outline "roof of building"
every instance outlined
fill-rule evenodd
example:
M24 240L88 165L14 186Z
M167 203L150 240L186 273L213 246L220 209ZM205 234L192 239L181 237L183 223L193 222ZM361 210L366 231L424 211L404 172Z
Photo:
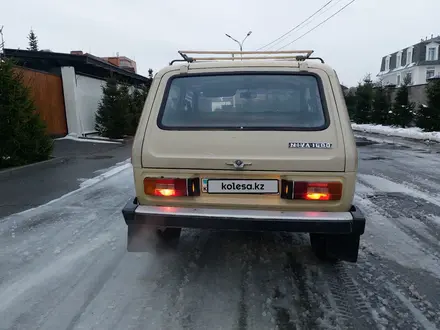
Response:
M76 54L60 53L48 51L34 51L15 49L4 49L4 56L8 58L12 58L16 60L18 65L41 71L53 71L54 67L72 66L78 74L83 74L105 79L112 75L122 80L135 84L141 84L150 83L150 79L146 77L124 69L110 63L98 57L88 54Z
M438 37L433 37L429 39L423 39L416 43L406 47L400 49L386 55L383 57L386 57L399 52L400 51L413 47L414 47L421 44L428 44L433 42L438 43L440 43L440 36L436 36Z

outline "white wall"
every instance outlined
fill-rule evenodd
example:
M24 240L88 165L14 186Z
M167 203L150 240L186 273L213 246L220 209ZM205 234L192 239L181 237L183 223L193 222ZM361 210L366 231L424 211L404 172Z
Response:
M105 81L76 74L76 106L80 117L81 129L83 135L89 133L96 132L95 127L95 117L98 107L103 95L102 90L102 86L106 83Z
M101 87L106 81L76 74L74 67L62 67L61 69L64 95L68 134L79 136L84 136L85 134L95 132L95 115L100 101L102 97L102 91Z
M98 107L103 95L102 90L102 86L106 84L105 80L93 78L75 73L74 67L61 67L66 116L68 129L68 134L79 136L84 136L87 134L96 132L95 127L95 117ZM129 89L129 93L133 92L136 87L130 86Z
M400 74L401 76L401 80L403 83L403 79L408 72L412 72L412 84L415 85L426 84L426 72L428 68L435 67L435 75L440 75L440 65L430 66L422 65L424 66L415 66L408 68L399 70L395 70L389 73L377 76L383 79L383 84L397 84L397 75Z
M75 71L73 67L62 67L61 70L63 89L65 107L67 126L68 130L68 134L75 134L79 135L81 128L79 116L77 111L76 100L76 80Z

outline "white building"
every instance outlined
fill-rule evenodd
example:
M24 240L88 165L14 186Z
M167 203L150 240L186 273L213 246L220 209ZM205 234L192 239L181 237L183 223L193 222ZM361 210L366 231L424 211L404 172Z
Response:
M427 79L440 75L440 36L435 37L431 36L431 39L426 38L418 43L385 56L382 59L380 72L376 76L382 80L385 85L401 85L405 77L409 75L412 85L422 85L427 83Z

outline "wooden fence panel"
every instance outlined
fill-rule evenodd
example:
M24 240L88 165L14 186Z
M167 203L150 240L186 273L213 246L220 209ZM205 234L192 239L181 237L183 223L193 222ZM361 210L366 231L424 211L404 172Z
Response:
M23 76L23 81L30 89L37 111L46 124L47 128L47 133L52 136L65 136L67 133L67 126L62 81L61 77L50 73L36 71L20 67L16 67L16 70L20 72Z

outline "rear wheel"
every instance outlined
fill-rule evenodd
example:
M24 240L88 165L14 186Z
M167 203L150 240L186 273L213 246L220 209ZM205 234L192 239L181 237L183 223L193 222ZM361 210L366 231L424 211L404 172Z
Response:
M321 234L311 233L310 238L312 249L317 257L321 260L329 262L334 262L341 260L351 262L357 262L359 249L360 235L356 234Z

